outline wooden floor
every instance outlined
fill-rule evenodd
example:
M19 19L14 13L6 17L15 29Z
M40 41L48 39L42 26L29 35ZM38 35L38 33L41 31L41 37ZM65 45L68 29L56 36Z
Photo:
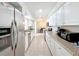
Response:
M28 56L51 56L51 54L44 39L44 37L42 33L41 33L37 34L37 35L35 39L34 38L30 46L26 52L25 55Z

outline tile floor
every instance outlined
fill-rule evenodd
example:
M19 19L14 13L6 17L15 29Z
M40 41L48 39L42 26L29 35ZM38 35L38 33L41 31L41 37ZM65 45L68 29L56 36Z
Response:
M44 39L44 38L43 34L39 33L38 35L37 33L35 40L34 38L30 46L26 52L25 55L28 56L51 56L51 54Z

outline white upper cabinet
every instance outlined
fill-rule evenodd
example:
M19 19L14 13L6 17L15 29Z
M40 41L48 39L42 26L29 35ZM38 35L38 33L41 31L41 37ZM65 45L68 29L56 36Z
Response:
M62 7L58 9L56 13L57 13L56 17L57 16L56 20L57 18L57 25L60 26L58 25L63 25L64 23L64 8Z
M55 13L53 14L52 14L48 20L49 22L49 26L56 26L57 25L56 20L57 22L56 17L56 13Z
M57 16L56 15L58 14L54 13L52 20L52 24L53 26L57 26L57 18L56 20Z
M49 19L49 25L55 26L68 25L79 25L79 2L68 2L66 3L59 8L56 12L52 13L52 14Z
M56 9L58 10L53 13L52 14L49 19L49 25L54 26L59 26L64 24L64 7L63 6L61 7L58 9Z
M64 15L65 19L63 20L65 20L65 24L70 25L79 25L79 3L77 2L72 2L64 4L63 8L64 6L64 12L65 10Z
M52 26L52 16L50 16L49 20L48 18L49 26Z

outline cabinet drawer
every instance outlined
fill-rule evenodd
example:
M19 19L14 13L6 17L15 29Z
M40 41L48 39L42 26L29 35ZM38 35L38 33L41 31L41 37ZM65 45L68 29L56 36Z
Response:
M64 56L72 56L72 54L70 54L67 50L62 47L61 48L60 50Z
M49 38L46 39L48 40L46 40L49 48L52 54L54 54L55 50L54 43L53 39Z
M57 55L66 56L72 56L72 54L71 54L65 49L57 43L55 43L55 47L57 54Z

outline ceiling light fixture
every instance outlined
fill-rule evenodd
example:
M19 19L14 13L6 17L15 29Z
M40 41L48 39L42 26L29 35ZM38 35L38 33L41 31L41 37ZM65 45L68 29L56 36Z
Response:
M39 12L42 13L42 9L39 9Z

